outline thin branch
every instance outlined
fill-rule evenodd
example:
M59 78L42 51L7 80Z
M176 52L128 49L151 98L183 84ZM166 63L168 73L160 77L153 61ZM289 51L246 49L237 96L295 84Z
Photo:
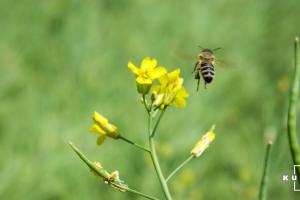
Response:
M146 102L145 96L143 93L142 98L143 104L148 114L149 115L150 115L150 111L151 111L148 106Z
M190 155L189 157L176 168L172 171L166 179L166 182L168 182L176 173L188 163L194 158L194 155Z
M144 147L143 146L136 143L128 139L123 136L120 135L120 139L121 139L126 142L134 146L135 147L136 147L148 153L152 153L151 152L148 148Z
M166 108L164 108L161 112L158 119L157 120L155 125L151 133L151 137L154 137L155 134L158 126L165 112Z
M155 200L159 200L159 199L148 195L138 191L134 190L130 188L128 188L127 191L132 193L143 197L148 199Z

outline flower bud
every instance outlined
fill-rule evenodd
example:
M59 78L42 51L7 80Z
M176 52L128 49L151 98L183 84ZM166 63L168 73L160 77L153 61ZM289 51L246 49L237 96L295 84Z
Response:
M144 95L148 94L151 88L152 84L152 82L150 83L146 82L142 83L136 82L137 90L139 93Z
M116 126L110 123L109 122L106 118L97 112L95 112L94 111L93 116L94 123L90 129L91 132L100 134L97 140L97 144L99 145L103 143L107 136L112 138L117 139L121 136L120 135Z
M191 151L191 155L192 154L196 157L198 157L208 148L210 144L215 138L215 133L213 132L213 128L209 131L199 140Z

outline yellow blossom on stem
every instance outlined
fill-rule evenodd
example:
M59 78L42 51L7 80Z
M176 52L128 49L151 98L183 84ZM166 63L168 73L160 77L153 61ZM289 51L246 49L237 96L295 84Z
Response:
M191 155L192 153L195 157L199 157L209 146L211 142L215 139L214 126L213 126L210 131L209 131L199 140L191 151Z
M139 68L135 66L132 62L128 62L128 67L132 72L132 73L136 75L136 79L137 89L139 93L143 94L147 94L149 91L152 85L152 81L161 77L162 76L167 73L167 70L163 67L157 67L157 59L147 57L143 59Z
M158 108L163 109L167 106L172 105L178 107L185 107L186 105L186 101L185 99L189 96L187 92L183 86L183 78L180 77L180 69L177 69L163 76L159 79L160 84L153 87L152 89L152 93L153 105Z
M93 115L93 119L94 123L90 129L91 132L100 134L97 140L97 144L99 145L103 143L107 136L115 139L119 139L120 137L120 135L116 126L110 123L109 122L107 119L97 112L94 112Z

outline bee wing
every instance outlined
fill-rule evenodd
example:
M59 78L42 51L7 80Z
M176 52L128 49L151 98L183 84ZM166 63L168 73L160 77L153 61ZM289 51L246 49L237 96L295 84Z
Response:
M231 68L237 66L233 63L229 62L217 59L215 59L215 63L219 66L227 68Z
M192 60L196 61L197 60L197 56L195 56L188 54L180 52L176 52L176 57L180 59L185 60L191 61Z

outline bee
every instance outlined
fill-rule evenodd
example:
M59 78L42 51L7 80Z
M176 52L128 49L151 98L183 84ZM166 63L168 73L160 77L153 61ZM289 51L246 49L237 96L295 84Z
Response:
M199 46L202 50L200 54L199 54L197 58L198 60L195 65L193 72L194 74L195 72L195 78L197 81L197 92L199 89L201 75L204 80L205 84L205 90L206 88L206 84L208 84L212 82L214 78L215 72L215 67L216 59L214 55L214 52L222 48L208 49L210 48L203 48Z

